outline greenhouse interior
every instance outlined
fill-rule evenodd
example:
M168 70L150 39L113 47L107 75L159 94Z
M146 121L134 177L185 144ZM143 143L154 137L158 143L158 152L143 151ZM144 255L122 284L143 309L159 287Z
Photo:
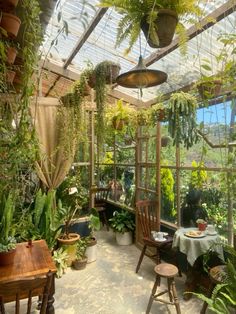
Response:
M236 0L0 0L0 158L0 313L132 314L155 313L208 313L229 314L236 313L236 57Z

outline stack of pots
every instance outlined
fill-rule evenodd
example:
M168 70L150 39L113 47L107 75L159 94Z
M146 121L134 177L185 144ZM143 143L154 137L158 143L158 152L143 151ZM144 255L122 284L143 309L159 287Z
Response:
M6 75L6 81L8 84L12 84L15 77L16 73L13 69L13 65L17 54L17 49L15 48L16 38L20 29L21 21L15 14L15 9L18 3L18 0L5 0L0 3L1 16L0 17L0 25L1 29L0 36L4 44L6 59L7 68Z

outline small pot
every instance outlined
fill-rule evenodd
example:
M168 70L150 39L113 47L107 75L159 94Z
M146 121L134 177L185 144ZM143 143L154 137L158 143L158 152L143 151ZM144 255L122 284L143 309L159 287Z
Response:
M12 249L14 250L11 250L7 252L1 252L0 255L0 266L5 266L13 264L16 251L16 249Z
M198 223L198 227L199 231L205 231L207 226L207 223Z
M14 80L16 73L16 72L11 70L7 70L6 77L6 79L7 83L12 84Z
M76 243L80 238L80 235L76 233L69 233L69 239L59 238L57 239L60 244L63 245L72 245Z
M72 265L74 269L79 270L85 269L87 262L88 258L87 260L87 257L82 258L84 259L77 259L72 262Z
M2 16L2 17L0 25L3 29L5 29L8 34L9 37L12 38L16 38L21 24L21 20L15 15L8 13L4 13L3 11Z
M6 60L8 64L14 64L16 58L17 52L16 48L12 47L8 47L7 52L7 60Z
M113 126L115 130L120 130L120 131L124 128L125 124L125 121L121 119L119 119L113 118L112 123Z

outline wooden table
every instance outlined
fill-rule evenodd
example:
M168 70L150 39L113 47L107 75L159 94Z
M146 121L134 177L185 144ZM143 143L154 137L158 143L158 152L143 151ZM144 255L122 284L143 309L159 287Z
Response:
M15 257L14 258L14 262L12 265L2 266L0 268L0 284L6 282L17 280L24 278L34 277L46 275L50 269L53 273L53 277L51 289L48 301L47 313L54 313L54 305L53 307L55 288L55 279L56 267L53 260L45 240L38 240L32 242L33 246L28 248L27 242L17 244Z

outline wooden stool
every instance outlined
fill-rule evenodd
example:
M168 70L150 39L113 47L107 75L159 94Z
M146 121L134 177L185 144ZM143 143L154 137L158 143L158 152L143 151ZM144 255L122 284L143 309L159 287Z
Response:
M175 305L176 309L176 312L179 314L181 313L175 285L174 277L179 274L178 273L178 268L175 266L171 264L166 263L162 263L155 266L154 270L156 273L156 278L152 291L147 308L146 313L147 314L149 313L152 305L153 301L157 301L163 303L173 305ZM160 286L160 281L161 277L166 278L167 280L168 289L163 291L156 294L157 287ZM164 300L158 297L166 293L170 294L169 295L169 301Z
M209 289L209 292L208 297L210 298L214 289L217 284L223 283L227 272L227 268L226 265L218 265L220 266L216 266L210 269L209 275L211 282ZM205 314L208 304L207 302L204 302L200 314Z

